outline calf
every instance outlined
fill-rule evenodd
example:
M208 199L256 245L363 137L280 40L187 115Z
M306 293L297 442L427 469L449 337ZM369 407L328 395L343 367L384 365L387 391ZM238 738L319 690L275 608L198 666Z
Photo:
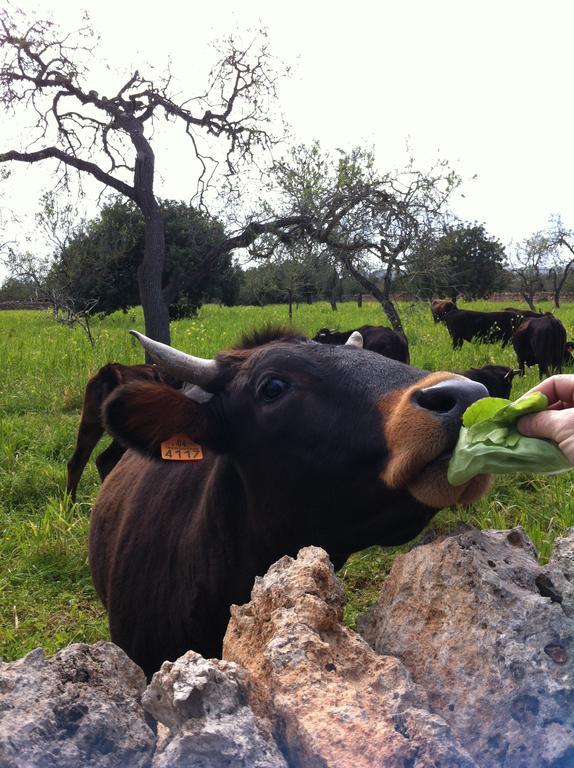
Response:
M512 369L508 367L499 365L486 365L479 368L472 368L458 373L472 380L482 383L487 389L490 396L509 399L511 391L513 379L520 371Z
M354 330L339 332L325 328L321 329L312 340L324 344L339 345L347 343L353 333L360 333L363 340L363 348L407 364L410 362L408 342L404 335L384 326L364 325Z
M566 330L561 321L547 312L543 317L526 319L519 326L514 334L512 341L517 357L520 370L523 376L525 371L525 365L538 365L540 378L548 375L549 371L561 372L568 350Z
M125 365L118 363L109 363L100 369L88 382L86 386L75 450L67 465L67 491L73 501L75 501L78 486L84 469L95 447L105 432L102 420L102 404L115 388L121 385L136 381L165 382L164 378L155 365ZM125 451L124 447L115 440L96 458L96 465L102 482L115 466Z
M441 507L477 500L490 484L488 476L479 476L456 488L447 482L448 460L458 437L463 412L472 402L488 394L483 385L448 372L429 373L357 347L357 335L347 345L328 347L278 331L207 360L196 358L136 334L148 352L167 372L196 384L189 397L161 383L135 382L116 388L104 404L104 425L121 444L130 448L104 482L90 518L90 565L96 590L108 610L111 638L150 675L166 659L174 659L191 648L208 657L219 655L229 616L229 605L247 602L254 579L284 554L294 556L302 546L315 545L325 548L338 569L352 552L374 545L395 545L414 538Z

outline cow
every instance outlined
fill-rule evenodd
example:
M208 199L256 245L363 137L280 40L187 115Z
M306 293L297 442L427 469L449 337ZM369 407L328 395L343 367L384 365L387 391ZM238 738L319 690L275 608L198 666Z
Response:
M276 560L310 544L325 548L338 569L350 554L371 545L396 545L416 537L441 507L475 501L486 491L491 479L484 474L454 488L446 480L448 460L458 437L462 414L471 403L487 395L485 386L448 372L429 373L359 348L358 333L344 346L326 346L276 331L264 339L218 354L213 361L197 358L135 333L149 355L172 376L195 384L187 394L160 383L134 382L116 388L104 404L104 425L129 450L104 482L90 516L89 559L94 585L108 612L111 638L150 675L167 659L174 659L191 648L207 657L220 656L231 605L247 602L255 577L263 575ZM171 460L178 451L193 461Z
M529 318L523 321L516 330L513 336L512 341L517 357L520 370L523 376L525 371L525 365L538 365L540 378L547 375L552 370L561 373L564 362L569 353L566 330L562 322L550 313L546 313L542 318Z
M67 482L66 489L72 500L76 500L77 489L84 469L95 447L105 432L102 420L102 404L116 387L134 381L164 382L165 378L156 366L151 364L135 365L125 365L118 363L108 363L89 379L85 391L75 450L67 465ZM125 451L124 447L115 440L97 457L96 462L101 482L110 473Z
M383 326L364 325L356 329L340 332L322 327L312 340L324 344L340 345L346 343L354 332L361 334L364 349L375 352L408 365L410 361L408 342L405 335Z
M453 349L460 349L465 341L471 342L475 338L483 342L490 343L501 341L504 348L509 342L516 327L521 320L515 313L505 311L487 312L455 309L446 314L445 322L452 340Z
M540 313L532 310L526 310L518 308L508 307L503 309L505 310L503 311L512 312L518 315L523 319L530 318L534 317L539 318L544 316L544 313Z
M478 368L471 368L465 371L459 371L460 374L472 380L480 382L487 388L488 392L491 397L510 398L513 379L521 371L505 366L488 364Z
M431 313L435 324L439 322L444 322L447 314L454 309L458 308L455 302L451 300L433 299L431 302Z

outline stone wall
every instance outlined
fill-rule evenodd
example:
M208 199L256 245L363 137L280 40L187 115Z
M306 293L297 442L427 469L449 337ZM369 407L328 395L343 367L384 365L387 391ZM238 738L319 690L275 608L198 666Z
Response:
M377 604L362 618L359 635L342 626L343 590L324 551L310 546L294 559L285 556L256 581L249 604L233 608L222 660L206 660L192 650L175 662L165 662L148 687L141 671L114 644L72 645L49 659L39 650L14 663L0 663L0 768L57 768L133 766L215 768L305 768L383 766L387 768L567 768L574 765L574 531L557 543L550 564L539 566L534 548L520 527L511 531L463 531L416 548L396 559Z

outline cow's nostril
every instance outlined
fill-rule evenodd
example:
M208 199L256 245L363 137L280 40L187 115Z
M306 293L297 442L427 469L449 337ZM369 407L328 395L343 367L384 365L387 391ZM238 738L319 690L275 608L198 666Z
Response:
M465 410L471 403L489 395L483 384L462 378L448 379L432 386L423 388L413 393L413 400L418 406L435 414L457 420L461 418Z
M418 405L423 408L438 413L447 413L456 407L456 398L450 393L441 389L428 388L419 391L415 399Z

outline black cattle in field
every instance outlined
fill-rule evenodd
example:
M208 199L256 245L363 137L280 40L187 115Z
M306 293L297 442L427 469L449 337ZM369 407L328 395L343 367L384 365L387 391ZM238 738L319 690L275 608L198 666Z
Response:
M454 301L450 300L433 299L431 302L431 313L435 323L444 322L447 314L454 309L457 309L457 305Z
M165 382L165 379L155 365L125 365L118 363L109 363L101 368L88 382L86 386L75 450L67 465L67 491L75 502L77 488L86 465L95 447L105 432L102 420L102 404L116 387L135 381ZM102 482L111 471L125 452L125 448L115 440L96 458L96 465Z
M521 322L525 319L534 317L539 318L544 316L544 313L540 313L530 310L525 310L511 307L507 307L503 311L511 312L518 316ZM516 326L517 328L519 323L518 322Z
M323 328L319 330L312 340L324 344L340 345L346 344L352 334L356 332L360 333L363 339L363 348L407 364L410 362L408 342L404 335L396 332L389 328L382 326L364 325L356 329L340 332Z
M351 553L371 545L392 545L411 540L441 507L478 499L489 485L489 477L479 475L460 487L449 486L446 476L448 459L459 434L462 414L470 403L488 394L483 385L447 372L428 373L351 345L328 347L278 332L205 360L192 357L137 334L147 351L168 373L196 384L191 397L160 383L135 382L117 388L104 403L104 424L129 449L106 479L91 513L89 555L94 584L108 611L111 636L149 675L166 659L175 659L191 648L208 657L219 656L231 605L247 602L255 578L283 555L295 556L303 545L325 547L337 569ZM185 456L193 461L161 460L162 450L173 458Z
M521 373L524 374L525 366L538 365L540 377L546 376L550 371L561 372L565 359L569 353L566 330L561 321L552 315L548 313L540 318L530 318L523 321L516 330L512 340Z
M486 312L456 309L447 314L445 320L453 345L453 349L461 348L465 340L469 342L475 339L484 342L491 343L502 341L503 348L510 340L515 328L519 322L519 318L515 313L506 311Z
M487 389L490 396L509 399L511 391L513 379L520 371L505 366L488 364L482 367L469 369L458 373L472 380L482 383Z

